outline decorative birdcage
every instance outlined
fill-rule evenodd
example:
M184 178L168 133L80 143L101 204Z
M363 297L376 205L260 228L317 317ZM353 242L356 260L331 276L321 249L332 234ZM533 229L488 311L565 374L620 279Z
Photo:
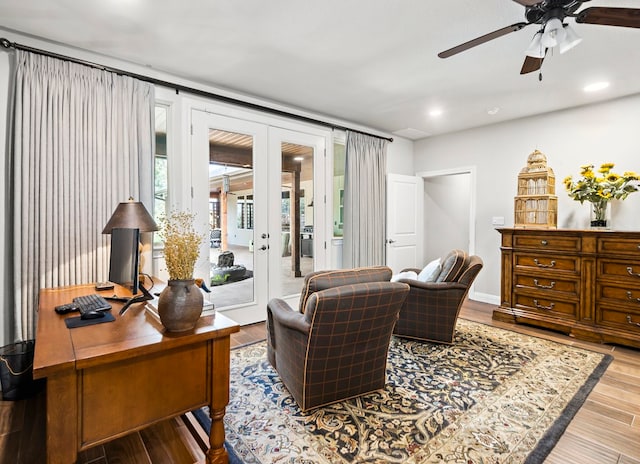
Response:
M514 226L526 228L557 228L557 198L555 194L555 176L552 169L547 166L547 158L540 150L536 150L528 156L527 165L520 172L518 176L518 193L515 199L515 213Z

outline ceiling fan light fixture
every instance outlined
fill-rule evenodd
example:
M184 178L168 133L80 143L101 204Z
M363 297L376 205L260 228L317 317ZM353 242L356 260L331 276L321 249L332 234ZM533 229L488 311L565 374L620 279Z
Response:
M555 17L548 20L545 25L543 34L541 40L542 44L547 48L551 48L556 46L564 40L566 36L562 21Z
M546 52L546 48L542 45L541 41L543 33L539 31L534 36L530 44L525 53L528 56L535 58L544 58Z
M571 49L580 43L583 39L568 25L564 25L564 29L566 34L564 39L559 45L559 50L561 54Z

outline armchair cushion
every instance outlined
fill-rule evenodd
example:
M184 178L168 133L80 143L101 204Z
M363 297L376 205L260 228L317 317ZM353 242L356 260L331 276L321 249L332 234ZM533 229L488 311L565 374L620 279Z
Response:
M315 292L339 286L359 283L376 282L390 282L392 275L392 270L386 266L372 266L368 267L349 269L318 271L307 274L304 280L303 287L300 298L299 311L304 314L308 298Z
M432 261L425 266L421 272L417 275L416 280L423 282L432 282L436 281L442 270L441 261L440 257L437 259Z
M404 270L399 273L392 276L391 281L392 282L396 282L404 280L417 280L417 278L418 274L414 271L410 270Z
M445 256L441 261L441 272L435 280L435 282L447 282L456 281L464 266L467 255L465 251L457 249L454 249Z

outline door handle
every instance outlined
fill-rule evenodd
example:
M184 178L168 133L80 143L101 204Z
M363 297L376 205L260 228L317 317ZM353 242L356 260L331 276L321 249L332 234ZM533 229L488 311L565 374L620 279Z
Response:
M388 239L387 242L387 243L391 244L396 242L396 241L392 239Z
M264 245L263 245L258 249L263 251L268 249L268 246Z
M261 236L262 239L266 239L269 238L269 234L265 233L264 232Z

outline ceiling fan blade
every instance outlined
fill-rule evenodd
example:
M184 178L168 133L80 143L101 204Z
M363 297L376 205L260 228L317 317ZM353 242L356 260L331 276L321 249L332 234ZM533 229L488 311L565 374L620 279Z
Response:
M602 7L590 7L580 12L576 18L576 23L582 23L603 25L627 27L636 28L640 28L640 9L632 8Z
M525 6L532 6L538 4L542 2L542 0L512 0L519 4Z
M525 74L533 72L538 70L541 68L544 58L538 58L527 56L525 60L521 69L520 74Z
M438 56L441 58L447 58L454 55L489 41L505 35L509 33L517 31L530 24L525 22L520 22L497 30L474 39L449 49L439 53Z

